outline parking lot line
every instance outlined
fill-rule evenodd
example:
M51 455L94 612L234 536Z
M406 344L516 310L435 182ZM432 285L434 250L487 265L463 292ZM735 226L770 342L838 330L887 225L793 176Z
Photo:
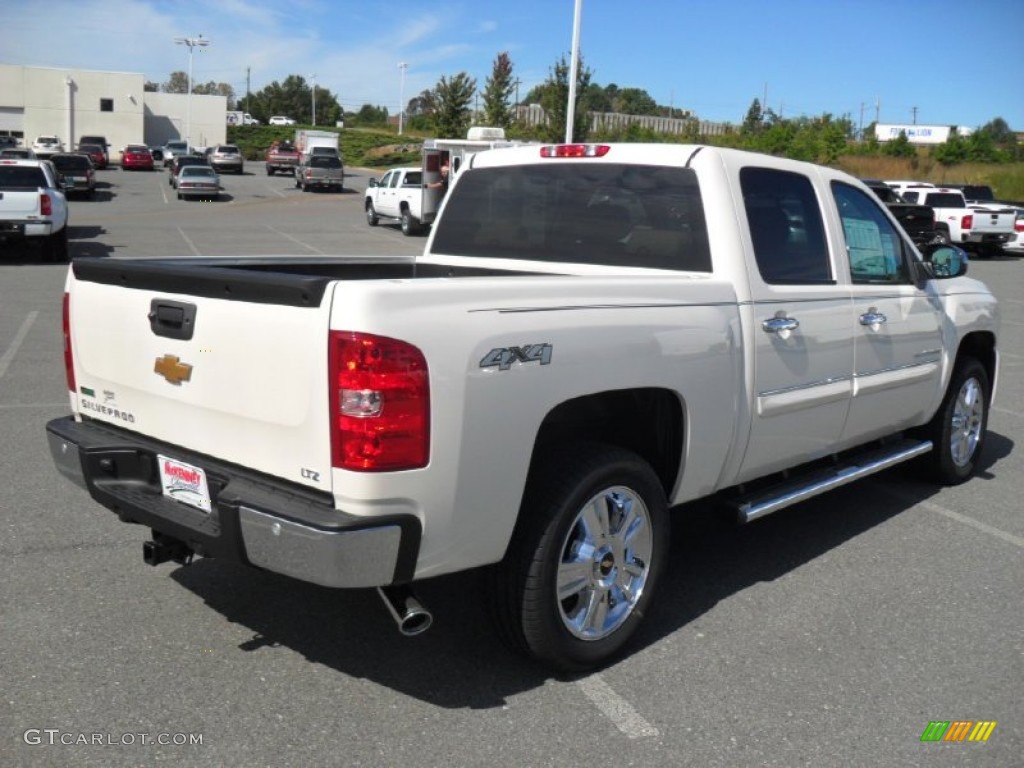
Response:
M949 509L929 501L921 501L913 495L894 488L882 485L876 481L868 481L877 489L887 494L898 498L903 501L909 502L963 524L974 528L1018 547L1024 548L1024 538L1015 535L990 525L974 518Z
M576 684L593 704L624 734L631 739L655 736L659 735L659 731L640 716L631 705L609 686L600 676L595 674L576 682Z
M188 236L184 232L180 226L176 226L177 229L183 238L189 246L193 252L195 256L203 256Z
M0 380L4 377L11 362L18 351L39 313L38 311L32 311L26 317L8 348L0 358Z
M324 252L286 233L281 231L270 225L266 225L268 229L302 246L319 255L324 255Z
M275 187L273 187L268 184L266 188L283 198L287 197L287 195Z

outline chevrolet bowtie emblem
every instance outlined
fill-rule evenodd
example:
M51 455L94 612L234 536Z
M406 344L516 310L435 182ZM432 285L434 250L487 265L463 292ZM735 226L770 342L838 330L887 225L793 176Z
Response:
M154 367L154 372L162 376L170 383L176 385L180 385L182 381L189 381L191 376L192 366L188 364L180 362L180 359L175 355L165 354L164 356L156 359Z

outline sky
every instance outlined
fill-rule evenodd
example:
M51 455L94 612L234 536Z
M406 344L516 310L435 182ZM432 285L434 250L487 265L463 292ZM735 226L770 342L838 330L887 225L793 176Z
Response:
M580 50L596 84L645 89L658 104L689 110L702 120L740 123L755 97L785 118L822 115L849 116L857 126L872 122L977 127L1001 116L1012 129L1024 131L1024 0L581 0ZM172 71L188 69L188 49L173 38L203 35L211 45L192 54L194 82L227 82L243 97L248 69L252 91L296 73L331 91L348 111L371 103L397 115L401 103L462 71L475 78L482 92L499 52L509 53L520 97L545 80L558 59L571 53L575 0L358 0L211 0L0 0L0 63L142 73L148 81L165 82Z

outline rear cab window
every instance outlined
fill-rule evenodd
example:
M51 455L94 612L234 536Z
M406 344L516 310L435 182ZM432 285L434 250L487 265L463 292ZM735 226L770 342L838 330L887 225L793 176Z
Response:
M810 179L798 173L758 167L747 167L740 170L740 184L756 261L761 277L766 284L828 284L834 282L820 207Z
M712 268L706 222L696 172L687 168L607 163L567 162L466 170L451 192L445 215L439 219L430 250L436 254L709 272Z

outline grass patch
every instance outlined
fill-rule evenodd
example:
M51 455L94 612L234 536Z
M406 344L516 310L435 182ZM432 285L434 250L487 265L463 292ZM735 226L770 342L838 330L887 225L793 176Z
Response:
M363 167L386 168L402 165L419 165L422 139L403 136L401 142L394 133L367 129L351 128L344 129L320 126L261 126L228 126L227 131L227 141L238 145L245 158L250 161L262 161L268 148L273 141L294 140L297 129L332 131L339 134L339 146L346 165Z

